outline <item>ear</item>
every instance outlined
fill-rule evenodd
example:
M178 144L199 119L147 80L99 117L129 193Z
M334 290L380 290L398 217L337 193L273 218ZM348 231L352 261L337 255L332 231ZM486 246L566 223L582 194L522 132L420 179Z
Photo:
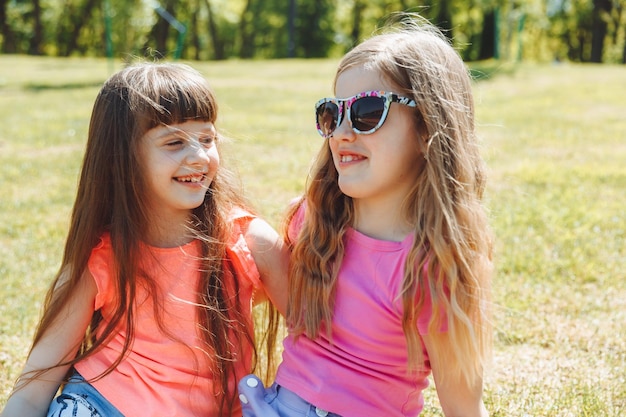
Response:
M426 154L429 142L430 137L426 123L422 114L419 109L415 109L414 118L414 125L418 136L419 150L424 154Z

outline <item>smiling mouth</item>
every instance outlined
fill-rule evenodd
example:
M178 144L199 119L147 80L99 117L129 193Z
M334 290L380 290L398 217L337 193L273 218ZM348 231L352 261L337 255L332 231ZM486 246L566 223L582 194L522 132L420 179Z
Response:
M199 183L203 181L206 177L206 176L207 175L203 174L202 175L198 175L179 177L175 178L176 181L186 183Z
M340 158L340 162L350 162L358 160L364 159L363 157L355 155L342 155Z

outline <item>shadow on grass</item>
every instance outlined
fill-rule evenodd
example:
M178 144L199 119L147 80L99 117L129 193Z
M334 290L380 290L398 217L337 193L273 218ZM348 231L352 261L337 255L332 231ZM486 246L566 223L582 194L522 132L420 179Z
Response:
M59 90L67 90L89 88L96 87L100 87L103 85L103 81L88 81L84 82L78 82L59 84L52 84L32 83L24 84L22 88L28 91L36 91Z

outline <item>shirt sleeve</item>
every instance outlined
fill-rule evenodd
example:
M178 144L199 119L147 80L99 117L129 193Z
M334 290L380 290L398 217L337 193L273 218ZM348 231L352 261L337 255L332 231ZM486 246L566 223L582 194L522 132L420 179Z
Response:
M245 281L256 289L261 288L261 281L259 272L250 249L247 244L245 237L249 224L256 216L241 209L235 209L231 214L231 220L233 223L233 232L230 243L227 246L227 253L232 264L238 279Z
M104 234L100 239L99 243L93 249L88 262L88 269L95 281L98 291L95 299L94 312L100 309L111 301L112 295L114 289L111 280L111 269L114 264L113 253L109 234Z

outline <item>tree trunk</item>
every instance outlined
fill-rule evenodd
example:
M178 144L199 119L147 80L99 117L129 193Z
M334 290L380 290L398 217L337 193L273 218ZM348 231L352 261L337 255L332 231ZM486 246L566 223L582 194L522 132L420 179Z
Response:
M626 32L625 30L623 38L624 44L623 49L622 64L626 64Z
M200 4L199 0L195 0L193 6L195 11L191 13L191 21L190 25L191 33L191 44L194 49L194 54L193 56L195 60L200 60L201 43L199 35L198 12L200 9Z
M239 57L244 59L253 57L255 49L254 41L255 31L253 22L252 1L254 0L247 0L246 5L240 17L239 26L239 30L241 42L240 46Z
M352 26L351 35L352 45L356 45L360 41L361 35L361 25L362 15L365 5L362 0L355 0L352 13Z
M452 27L453 29L452 14L450 8L450 0L441 0L439 3L439 7L437 15L435 19L436 24L450 40L453 38L453 34Z
M34 26L32 39L30 40L28 53L32 55L42 55L43 53L42 42L43 44L43 28L41 18L41 7L40 0L33 0L33 26Z
M296 0L289 0L288 19L288 32L287 53L287 57L291 58L295 57L296 41L296 33L295 29L296 15Z
M16 39L7 19L6 11L8 3L8 0L0 0L0 32L1 32L3 41L1 49L0 49L2 53L16 53L17 51Z
M167 40L169 35L170 29L170 24L163 17L159 15L158 19L153 28L153 32L152 33L154 37L156 48L159 54L163 56L167 54ZM171 5L167 3L165 10L169 13L173 15L173 11Z
M170 31L170 23L164 18L161 15L155 8L155 13L157 13L157 19L150 31L148 40L144 45L144 55L160 58L167 55L167 42ZM174 7L175 1L169 0L163 5L158 6L162 7L165 13L175 17ZM154 49L151 48L149 43L151 39L154 43Z
M214 59L219 60L223 60L226 58L225 53L224 43L220 36L217 25L215 20L213 11L209 0L205 0L208 12L208 26L214 53Z
M484 14L483 23L483 27L480 44L479 60L483 60L495 57L496 32L496 15L494 10L489 10Z
M594 0L591 47L591 56L590 61L596 63L602 63L604 44L608 29L608 25L604 15L606 13L610 13L612 6L611 0Z

